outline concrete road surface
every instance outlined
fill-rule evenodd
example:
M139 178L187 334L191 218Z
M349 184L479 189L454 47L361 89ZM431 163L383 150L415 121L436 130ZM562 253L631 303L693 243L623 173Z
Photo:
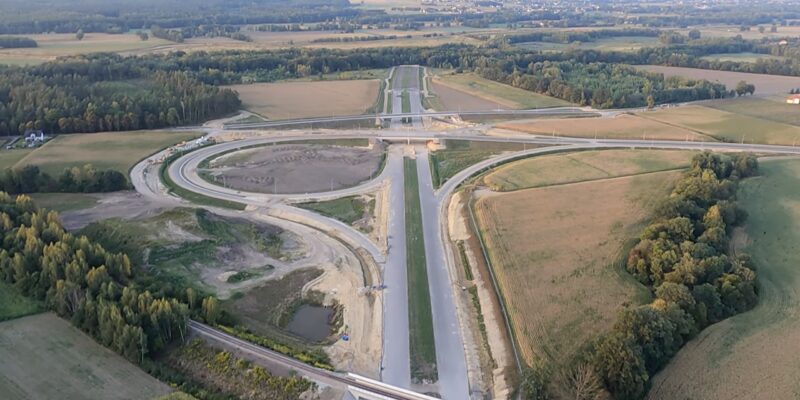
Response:
M434 334L439 385L442 398L448 400L469 399L469 386L465 353L453 292L456 288L452 282L445 257L441 223L443 217L440 211L440 205L434 193L427 149L423 147L418 147L416 164L419 183L419 189L426 260L434 328Z

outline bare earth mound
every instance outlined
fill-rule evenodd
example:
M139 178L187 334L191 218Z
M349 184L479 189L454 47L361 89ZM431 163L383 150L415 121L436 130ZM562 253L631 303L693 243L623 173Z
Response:
M46 313L4 322L0 325L0 383L0 398L5 400L72 399L151 399L170 393L171 389L112 351L103 347L65 321L50 313Z
M285 194L321 192L340 189L354 186L369 179L377 174L382 160L382 149L308 144L289 144L287 145L267 146L232 153L213 160L208 171L215 181L228 187L244 191Z
M627 305L648 301L649 295L646 289L620 270L616 264L627 240L635 236L646 221L654 199L661 198L669 189L678 172L662 172L652 174L485 195L476 204L479 222L523 358L528 365L543 357L557 363L567 362L583 344L610 328L618 312Z
M229 86L239 93L245 109L271 119L287 119L341 115L358 115L363 113L375 103L378 95L379 85L378 80L348 80L338 81L264 83Z
M761 166L761 177L744 180L739 193L739 204L748 212L745 232L737 232L736 245L752 256L755 262L761 285L758 305L752 310L709 327L683 348L664 370L655 376L649 399L674 399L677 392L686 399L796 399L800 390L800 363L796 354L800 346L800 278L798 245L800 237L797 227L800 223L800 159L763 162Z

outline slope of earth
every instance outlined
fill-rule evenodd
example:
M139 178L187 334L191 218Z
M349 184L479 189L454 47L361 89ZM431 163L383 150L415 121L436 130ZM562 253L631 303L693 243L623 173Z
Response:
M716 324L706 329L684 347L662 372L655 375L649 399L674 399L677 392L684 398L701 399L722 399L743 398L784 399L797 398L800 393L800 360L796 357L800 336L800 278L798 245L800 236L800 160L769 160L761 164L761 176L743 181L739 194L739 205L748 212L745 230L736 232L734 244L753 257L760 280L759 304L752 310Z
M629 240L637 235L646 222L654 202L667 194L679 172L661 172L650 174L523 190L507 193L481 194L475 205L479 224L503 299L506 304L515 337L524 362L530 365L542 359L555 363L566 363L589 341L610 328L618 312L624 307L649 301L649 292L621 269L621 257Z

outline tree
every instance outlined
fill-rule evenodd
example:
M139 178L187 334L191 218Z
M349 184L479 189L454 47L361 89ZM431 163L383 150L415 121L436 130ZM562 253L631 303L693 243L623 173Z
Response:
M693 40L697 40L701 38L701 32L697 29L693 29L689 31L688 34L689 39Z
M754 84L749 84L745 81L741 81L737 83L737 84L735 91L738 96L742 96L746 94L750 94L750 95L754 94L755 88Z
M204 318L207 323L212 325L216 323L219 317L221 312L217 299L210 296L203 299L202 304L202 314Z
M81 29L79 29L76 34L76 39L80 41L83 40L84 36L84 31Z
M765 27L760 25L758 28L759 33L762 33L762 35L765 31L766 30Z
M777 33L778 31L777 25L776 24L772 24L771 29L770 27L770 32L773 33Z

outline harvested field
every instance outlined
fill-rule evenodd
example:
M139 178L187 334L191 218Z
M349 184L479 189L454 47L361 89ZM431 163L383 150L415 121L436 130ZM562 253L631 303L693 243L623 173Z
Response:
M603 38L587 42L562 43L540 42L530 42L518 43L515 46L528 50L561 52L573 49L578 50L589 50L608 51L631 52L644 48L657 47L662 47L663 45L657 37L639 36L627 36L621 37Z
M126 34L87 33L82 40L78 40L72 32L67 34L46 34L24 35L37 41L38 47L34 48L0 49L0 64L25 65L37 64L54 60L56 57L101 52L121 52L150 49L160 46L170 44L171 42L151 36L149 40L143 41L134 33Z
M562 100L517 88L489 80L474 74L448 74L437 76L433 81L433 90L439 96L440 100L447 109L469 111L491 110L500 108L511 109L528 109L567 106L572 104Z
M737 72L709 70L693 68L658 66L649 65L638 67L651 72L663 73L666 76L681 76L694 79L706 79L713 82L716 81L727 86L728 89L734 89L737 83L743 80L755 85L755 94L758 95L782 94L787 93L790 88L800 87L800 77L796 77L776 75L757 74Z
M776 56L768 54L764 54L747 52L741 53L722 53L709 55L700 57L702 59L726 62L724 61L739 62L749 62L754 63L760 60L784 60L787 58L780 56Z
M728 112L701 106L686 106L659 110L642 114L642 116L656 121L693 130L700 131L723 141L768 144L791 145L800 138L800 127L736 113Z
M476 204L477 217L524 362L530 365L542 359L560 366L569 362L582 346L611 327L618 312L624 307L649 302L649 292L621 269L621 255L625 253L626 243L638 234L648 219L653 203L667 194L679 172L660 172L650 174L518 191L511 193L483 193Z
M511 191L530 188L626 176L688 167L695 152L687 151L657 150L601 150L599 151L587 151L565 154L544 155L517 161L498 167L484 177L483 181L494 191Z
M659 140L708 140L708 137L684 128L676 127L630 114L623 114L613 118L572 118L542 119L527 121L506 122L495 125L496 128L541 135L555 135L575 137L593 137L614 139L635 138L639 139L643 137Z
M160 382L112 351L101 346L67 322L50 313L46 313L0 323L0 376L0 392L3 398L8 400L65 399L152 399L173 391L170 387Z
M37 165L44 171L56 176L68 168L90 164L99 169L111 169L119 171L127 176L130 168L145 157L171 145L199 137L201 133L187 132L143 131L133 132L108 132L104 133L60 135L35 150L18 162L15 166L32 165Z
M783 123L800 126L800 106L785 103L781 95L780 101L756 97L746 97L742 98L718 100L707 104L706 106L712 108L736 114L741 114L757 118L769 120L774 122Z
M265 83L229 86L238 92L245 109L270 119L289 119L311 117L321 117L339 115L357 115L362 114L376 102L379 93L379 80L347 80L343 81L286 82L280 83Z
M675 358L653 380L649 399L674 399L677 392L684 398L703 399L795 399L800 391L800 370L796 353L800 339L800 296L800 278L798 245L800 237L800 161L796 159L767 161L761 164L761 176L743 181L739 193L739 205L749 213L745 228L736 233L734 242L754 259L760 283L759 302L754 309L711 326L682 348Z
M239 190L266 193L306 193L330 191L354 186L377 175L383 159L383 149L377 146L373 148L339 146L315 144L286 144L260 147L226 154L211 161L208 169L201 171L203 175L219 184Z

